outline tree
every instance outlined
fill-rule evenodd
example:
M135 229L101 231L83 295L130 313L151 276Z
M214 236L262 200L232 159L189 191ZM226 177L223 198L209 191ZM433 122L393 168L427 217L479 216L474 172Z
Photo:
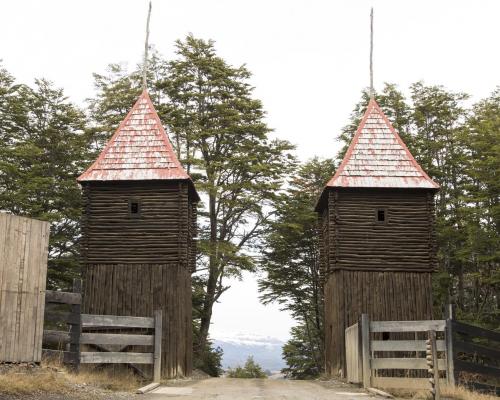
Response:
M292 336L301 333L300 339L308 342L299 348L308 352L300 355L312 367L307 369L308 373L320 373L323 368L323 299L320 273L319 240L317 217L314 207L325 184L333 174L334 166L333 159L320 160L316 158L299 166L291 175L289 186L275 201L276 217L270 222L262 250L263 254L260 265L265 276L259 280L260 299L265 304L276 302L282 305L282 309L290 311L293 317L300 322L300 326L292 330ZM292 342L299 339L295 338L285 346L297 348ZM286 357L287 362L294 362L292 358ZM294 367L289 364L288 374ZM303 376L297 371L298 376Z
M249 356L246 361L244 367L238 366L234 369L228 369L228 374L226 375L230 378L244 378L248 379L257 378L267 378L266 373L262 369L260 365L255 362L252 356Z
M54 288L69 288L73 277L77 276L79 271L78 260L79 253L78 249L80 206L80 193L76 179L88 159L86 150L88 138L85 131L86 120L82 111L68 101L61 89L57 89L48 81L41 79L36 81L33 89L25 85L16 85L13 78L4 70L0 72L0 120L2 124L0 135L4 145L0 151L0 209L17 214L45 220L51 223L48 270L48 286Z
M191 174L197 172L197 188L206 193L208 208L199 214L207 221L202 224L200 249L205 256L201 261L203 267L198 269L203 272L204 300L200 311L200 327L198 349L202 349L208 336L213 306L228 288L224 282L226 277L233 276L239 277L243 270L255 271L255 262L249 250L261 234L272 213L272 204L291 159L287 153L292 147L288 142L269 139L269 130L264 121L264 113L261 102L252 97L253 89L248 82L251 74L244 66L234 67L215 54L214 42L201 40L190 35L183 41L177 41L177 59L170 62L166 79L157 86L166 93L169 100L164 106L165 112L173 133L177 150Z
M300 324L297 326L292 328L291 333L291 339L287 341L283 348L283 359L287 362L287 367L283 368L281 372L289 379L312 379L318 377L323 369L323 365L319 366L316 361L316 360L310 356L317 350L311 347L311 342L309 339L309 333L304 324Z

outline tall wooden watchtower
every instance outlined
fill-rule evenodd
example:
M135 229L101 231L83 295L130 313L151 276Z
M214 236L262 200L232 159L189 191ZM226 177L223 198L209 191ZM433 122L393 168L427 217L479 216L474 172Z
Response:
M344 336L345 328L357 322L362 313L368 313L372 320L415 320L432 318L431 273L436 267L436 253L434 204L433 197L439 186L430 179L413 157L377 103L372 99L339 168L324 189L316 207L320 219L321 263L324 281L325 319L325 353L326 373L333 376L345 370L345 353Z
M84 312L96 314L142 316L152 316L155 309L163 309L162 375L166 377L190 376L192 368L191 274L195 267L196 204L199 198L192 181L179 162L146 90L144 90L135 104L109 141L95 162L78 179L83 191L84 207L82 223L82 252L84 268Z

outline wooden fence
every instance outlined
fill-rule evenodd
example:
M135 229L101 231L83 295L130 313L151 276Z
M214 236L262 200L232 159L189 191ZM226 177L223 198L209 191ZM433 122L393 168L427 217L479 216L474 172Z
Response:
M48 304L65 304L71 307L71 311L54 310L48 307L46 314L46 324L55 323L59 326L69 325L69 330L58 330L48 329L44 331L44 345L57 345L58 349L44 349L44 354L48 357L60 357L65 363L70 364L76 369L82 364L96 363L103 364L115 363L138 364L153 364L153 380L159 383L161 372L161 351L162 317L161 309L154 312L154 317L142 317L80 314L81 294L80 295L81 283L77 282L74 286L74 292L55 292L47 291L46 300ZM126 352L127 346L148 346L153 348L153 352ZM145 330L149 332L139 334L122 332L136 329ZM101 351L81 351L81 346L92 347ZM108 333L118 329L120 333Z
M0 362L39 362L41 359L43 322L49 233L50 225L46 222L8 214L0 213Z
M472 389L480 391L493 392L500 397L500 333L466 324L453 320L449 320L448 323L451 334L450 337L450 350L453 355L451 367L451 375L456 383L466 386Z
M477 390L500 394L500 333L476 327L452 320L406 321L370 321L368 315L363 314L359 323L351 326L345 330L346 346L347 378L349 382L362 383L364 387L411 389L431 389L431 377L438 385L445 383L450 385L461 384ZM439 335L438 339L429 346L426 332ZM429 368L429 357L435 360L433 371L435 376L426 376ZM493 384L488 384L487 377L493 377ZM429 347L435 349L434 354L429 354Z

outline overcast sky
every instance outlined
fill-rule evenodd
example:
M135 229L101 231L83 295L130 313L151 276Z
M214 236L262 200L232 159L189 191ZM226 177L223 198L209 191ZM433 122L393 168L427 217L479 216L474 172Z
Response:
M300 158L306 159L315 155L333 157L340 146L334 140L345 123L363 88L368 85L369 25L370 6L375 6L375 48L374 52L375 88L382 88L383 82L395 82L405 91L408 85L419 80L467 92L476 100L487 96L500 82L499 21L500 1L419 1L359 0L355 1L275 0L153 0L150 41L166 57L173 57L173 41L191 32L198 37L215 40L218 53L233 65L245 64L253 74L252 83L256 88L255 95L262 100L268 113L268 122L278 136L296 144ZM31 83L35 77L46 77L63 89L78 105L93 94L92 72L103 72L110 62L125 62L132 67L142 59L147 0L32 0L0 1L0 58L5 66L20 82ZM275 307L263 307L257 302L255 280L247 275L245 281L236 285L215 308L214 332L251 332L285 339L293 321Z

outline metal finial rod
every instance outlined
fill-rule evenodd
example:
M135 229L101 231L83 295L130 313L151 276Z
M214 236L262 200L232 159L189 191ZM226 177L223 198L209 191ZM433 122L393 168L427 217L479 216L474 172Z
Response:
M373 7L371 8L370 19L370 98L374 99L374 95L373 74Z
M147 72L148 54L149 42L148 44L149 38L149 28L152 5L151 1L150 0L149 5L147 20L146 29L145 49L144 53L143 74L143 90L147 90Z

